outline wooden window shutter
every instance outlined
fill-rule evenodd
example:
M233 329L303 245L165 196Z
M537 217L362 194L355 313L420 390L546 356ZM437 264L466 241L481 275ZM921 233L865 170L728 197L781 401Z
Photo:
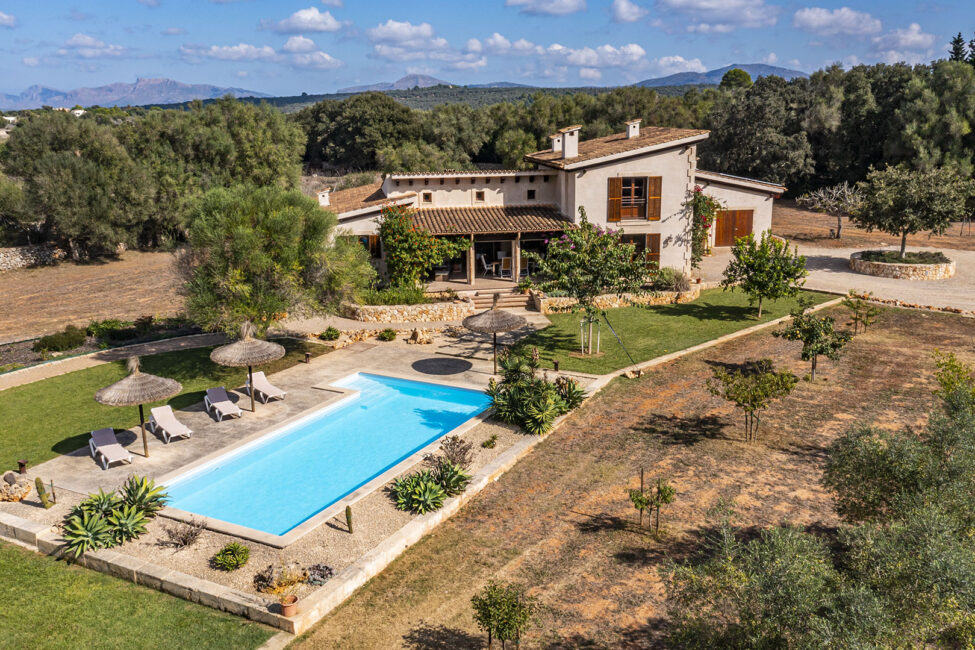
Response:
M647 207L647 219L653 221L660 221L661 215L662 177L648 177L648 184Z
M647 258L652 261L659 263L660 255L661 236L659 233L647 234Z
M622 184L622 178L615 177L608 179L608 194L607 221L612 222L619 222L621 218Z

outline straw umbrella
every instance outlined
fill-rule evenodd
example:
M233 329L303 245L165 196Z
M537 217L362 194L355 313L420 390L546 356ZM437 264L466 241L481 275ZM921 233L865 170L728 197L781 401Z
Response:
M519 329L527 325L527 320L523 317L501 309L497 307L499 295L494 294L494 307L481 313L470 316L464 319L463 324L465 328L476 332L493 334L494 360L494 374L497 374L497 333L502 332L507 332Z
M227 367L247 367L249 380L251 403L251 411L255 412L255 404L253 384L253 366L265 364L283 357L285 353L284 347L279 344L255 338L254 336L256 329L250 322L245 322L241 327L241 335L238 341L219 347L213 350L210 357L213 362Z
M139 406L140 423L145 457L149 457L143 405L167 399L181 392L183 386L175 380L141 372L139 366L139 357L133 356L128 359L127 366L130 374L121 380L107 387L101 389L95 393L95 400L102 404L112 406Z

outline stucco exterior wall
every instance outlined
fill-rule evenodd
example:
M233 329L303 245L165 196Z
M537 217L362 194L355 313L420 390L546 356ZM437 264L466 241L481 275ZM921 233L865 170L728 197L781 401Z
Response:
M773 196L767 193L745 188L705 181L702 179L697 183L706 194L718 200L728 210L753 210L753 232L756 237L760 237L762 232L771 230L773 200ZM711 237L711 244L714 242L714 228L712 228Z
M415 178L410 186L408 180L398 179L399 185L391 178L385 179L383 187L389 197L406 192L414 192L418 193L416 206L420 208L427 207L462 207L507 205L560 204L558 174L556 170L540 170L535 173L513 176L460 177L452 178L447 176L441 186L439 178L429 178L429 184L424 185L424 178ZM432 203L422 203L422 192L432 192ZM475 200L475 191L484 191L484 202L479 202ZM527 199L527 192L530 188L535 190L536 198L532 200ZM543 180L547 175L548 181Z
M694 145L661 151L643 157L618 161L581 170L563 172L566 176L567 198L562 207L564 213L577 218L579 206L584 207L590 222L606 227L619 228L626 234L657 233L661 235L660 266L689 270L689 240L690 212L684 205L693 188L696 154ZM625 220L611 224L607 222L608 184L609 177L661 176L661 217L659 221Z

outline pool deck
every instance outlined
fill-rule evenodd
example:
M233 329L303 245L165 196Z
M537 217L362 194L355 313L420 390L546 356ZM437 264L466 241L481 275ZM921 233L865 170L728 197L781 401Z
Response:
M56 487L82 494L117 488L132 473L158 479L182 470L200 461L231 449L297 416L341 399L343 393L322 389L329 383L353 373L361 371L471 388L485 388L492 374L491 358L485 354L483 341L473 339L467 342L453 340L444 345L408 345L402 340L390 343L361 342L315 358L308 364L300 363L270 377L270 381L289 393L285 399L262 404L258 401L255 414L249 411L250 398L237 387L230 393L244 411L243 417L218 422L204 410L202 401L176 413L177 417L195 432L191 438L175 440L167 444L147 430L149 457L144 457L138 427L117 434L121 443L133 454L132 464L117 464L104 471L91 457L86 447L48 461L30 469L29 477L41 476L45 482L53 478Z

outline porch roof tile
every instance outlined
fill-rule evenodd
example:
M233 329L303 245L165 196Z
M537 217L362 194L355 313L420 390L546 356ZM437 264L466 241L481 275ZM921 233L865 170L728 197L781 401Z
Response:
M532 205L526 206L432 207L419 209L414 212L413 219L416 224L436 235L446 235L559 231L572 223L553 205Z

